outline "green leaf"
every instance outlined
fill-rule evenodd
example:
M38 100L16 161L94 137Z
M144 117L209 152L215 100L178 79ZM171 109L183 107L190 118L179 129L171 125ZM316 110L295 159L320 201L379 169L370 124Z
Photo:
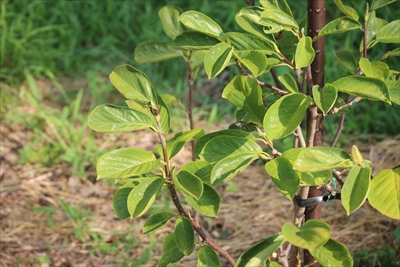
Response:
M269 55L273 54L276 50L276 45L271 41L267 39L258 37L250 34L241 33L237 32L228 32L230 33L226 33L226 35L229 39L231 44L235 49L235 51L243 51L248 52L253 51L257 51L267 55Z
M323 266L334 266L353 267L353 260L351 254L346 246L339 242L330 238L325 244L313 250L308 251L315 259L319 263Z
M264 31L264 27L260 23L261 18L260 17L261 14L264 10L264 8L257 7L253 6L255 7L246 7L241 9L236 15L236 21L241 28L246 31L260 38L269 40L269 38L265 35Z
M153 203L155 199L158 192L164 183L165 179L161 177L157 177L155 178L148 178L141 181L140 184L133 188L128 196L127 203L129 213L131 216L131 220L142 215L148 210Z
M198 267L211 267L209 266L217 267L221 267L221 264L218 256L214 250L210 247L206 245L205 245L201 247L198 253Z
M174 214L170 212L161 212L152 215L147 219L143 227L143 234L146 234L159 228L164 225L173 217L174 217Z
M348 215L356 210L361 207L361 206L365 201L369 192L370 184L371 169L368 167L362 168L359 166L354 166L350 171L345 182L341 191L342 203Z
M230 60L233 53L233 47L232 47L226 43L219 43L210 49L208 53L206 55L204 59L204 67L209 79L213 78L223 71L228 64Z
M153 153L150 153L144 150L136 148L122 148L108 152L100 157L97 163L97 167L96 167L98 175L97 179L108 178L116 179L117 178L128 178L135 175L138 175L150 172L160 166L160 160L155 157Z
M376 40L383 43L394 43L399 44L400 42L400 20L395 20L386 25L379 30L376 36Z
M137 63L141 64L162 61L178 57L184 57L182 51L174 49L168 43L161 41L146 41L139 43L136 47L134 51L134 58Z
M330 239L331 234L331 230L328 224L319 220L311 219L304 223L300 228L290 223L285 223L282 229L282 233L285 239L292 244L298 247L307 249L308 250L314 250L323 245Z
M314 85L312 89L314 101L318 108L322 110L324 115L325 117L328 113L333 107L336 101L338 94L338 93L335 87L330 84L325 84L324 88L322 90L318 85Z
M220 207L221 201L220 197L217 191L216 191L210 186L206 184L204 184L204 188L203 193L199 200L197 200L194 198L188 195L183 192L183 194L186 200L190 206L191 206L197 211L202 214L206 216L213 217L218 217L218 212Z
M110 75L110 81L114 86L125 98L133 100L143 105L148 105L149 103L152 105L158 105L157 95L149 79L141 72L130 65L125 64L116 67Z
M253 162L259 156L254 153L236 153L221 160L216 163L212 170L211 177L211 182L213 186L226 182L233 178Z
M286 89L293 93L298 93L298 87L296 81L293 76L289 73L288 74L287 72L282 75L278 77L279 81L284 85Z
M274 252L283 244L285 240L283 235L276 234L269 237L269 238L265 239L253 246L248 249L241 255L236 263L235 267L245 267L262 266L269 257Z
M198 178L204 183L211 185L211 181L210 178L212 170L212 165L204 161L199 160L197 161L190 162L182 166L180 170L178 171L184 171Z
M228 99L232 103L242 110L246 112L246 115L241 119L248 123L252 123L261 126L263 121L264 116L266 111L263 103L262 96L262 90L260 86L256 80L252 78L244 76L235 76L231 81L224 89L222 97Z
M358 29L362 29L362 25L356 20L353 19L349 17L340 17L328 23L322 28L318 34L319 35L313 39L315 39L326 35L343 33L351 30Z
M176 37L174 41L171 46L177 49L193 50L197 50L210 49L221 42L218 39L200 32L194 31L185 31Z
M335 56L338 60L346 69L350 74L354 74L357 70L357 63L352 53L348 50L341 50L336 52L334 52Z
M194 73L194 77L195 77L198 71L204 64L204 60L205 56L208 52L208 50L196 50L191 53L190 62L192 69L192 73Z
M345 168L345 169L353 167L354 165L349 154L342 149L325 147L309 147L307 148L303 148L299 154L293 166L294 169L301 172L315 172L327 170L331 170L335 168Z
M368 77L376 78L382 80L382 81L386 80L389 76L390 72L388 65L382 62L378 61L371 62L367 59L365 58L361 58L359 62L359 65L364 74Z
M388 87L385 82L375 78L359 76L355 77L356 76L346 76L341 78L340 78L332 83L332 84L338 91L361 97L366 99L373 100L379 100L390 103L390 100Z
M237 57L242 64L247 67L254 77L257 77L264 73L264 70L267 66L267 59L263 53L256 51L251 51L247 52L240 52L236 54Z
M154 131L157 131L157 126L155 118L149 115L150 113L143 109L144 112L125 107L107 104L103 104L96 107L90 114L88 118L88 126L95 131L100 132L114 133L121 132L127 132L145 129L150 128Z
M305 67L309 65L313 62L315 56L315 52L312 46L312 41L311 37L307 36L303 36L300 40L297 46L295 56L295 60L296 68L301 68Z
M191 254L193 252L195 245L194 230L192 225L189 219L185 217L180 217L182 218L177 219L175 225L175 240L177 245L181 252L187 256Z
M367 48L370 48L375 42L373 42L374 39L378 31L384 26L388 24L388 22L380 18L378 18L377 19L375 11L374 13L373 11L369 17L366 34L366 38ZM360 44L360 52L362 52L364 47L362 41Z
M297 172L298 177L299 175L300 183L312 186L315 186L323 184L331 180L332 173L331 170L324 170L326 171L312 172ZM282 157L288 159L291 163L293 165L298 157L303 148L294 148L292 149L286 150L282 155Z
M129 218L130 216L127 205L127 201L129 194L133 188L139 184L139 181L133 181L127 183L119 188L118 189L115 193L112 200L113 204L113 208L118 218L123 219Z
M358 20L359 16L356 10L349 6L343 5L344 4L340 1L342 0L334 0L334 2L341 11L346 15L351 18L355 20Z
M175 236L175 232L171 232L173 233L168 234L164 239L162 247L162 251L164 254L170 251L175 248L178 248L176 242Z
M371 5L370 10L371 12L386 5L396 2L396 0L373 0Z
M181 150L186 143L192 140L197 140L205 134L204 130L200 128L196 128L186 132L180 132L169 138L166 141L167 154L169 158L171 158L181 151ZM162 149L160 144L159 146L159 151L161 155L162 153Z
M273 9L280 10L284 12L290 16L293 17L293 15L289 6L286 1L287 0L260 0L260 3L264 8L269 9Z
M244 138L250 140L255 140L256 138L250 133L244 131L238 130L220 130L222 131L218 131L207 134L203 136L198 140L197 141L195 146L194 153L195 158L199 158L200 153L208 142L215 137L220 136L230 136Z
M392 101L398 105L400 105L400 78L399 80L396 76L396 74L392 74L386 81L386 83L388 86L390 94L391 101Z
M298 189L299 185L299 178L297 174L293 169L292 163L287 159L283 157L279 157L266 163L265 168L267 172L278 189L284 196L290 200L292 200Z
M303 119L306 111L311 102L311 98L303 94L296 93L292 93L284 96L279 99L270 106L266 113L264 117L263 123L265 132L267 137L270 141L284 137L288 135L294 131Z
M197 200L200 198L203 192L203 184L201 180L201 179L189 172L180 170L176 175L173 175L173 180L175 185L178 190L185 193L189 195Z
M182 9L176 6L165 6L159 10L158 14L165 34L173 40L173 39L184 31L184 29L179 21L179 16L183 13Z
M261 147L255 142L251 140L244 138L233 136L217 136L208 141L204 147L199 155L200 159L210 163L216 162L230 156L243 154L248 153L255 155L257 155L262 152Z
M170 128L170 118L171 120L170 111L168 105L166 104L161 96L157 95L159 112L161 126L161 130L163 134L167 134L169 132Z
M224 37L224 34L220 26L213 20L204 14L196 11L188 11L186 12L185 12L179 17L179 21L188 28L193 30L198 31L211 36L218 37Z
M158 267L168 267L175 263L179 262L185 255L180 251L178 247L174 247L162 256L158 263Z
M334 103L334 107L333 109L337 108L345 104L345 102L342 98L338 97L335 104ZM349 107L346 107L340 110L336 113L334 114L346 114L350 112L350 111Z
M376 209L384 215L396 220L400 220L400 167L393 169L385 169L381 171L372 179L370 189L368 196L369 203Z
M384 56L382 56L381 60L384 60L388 58L389 57L396 56L400 56L400 47L397 48L391 51L388 51L387 54L386 52Z
M267 26L273 26L278 25L279 27L283 27L284 30L291 31L298 31L299 27L297 23L292 16L291 16L284 12L280 10L274 9L267 9L261 13L261 22L267 23Z

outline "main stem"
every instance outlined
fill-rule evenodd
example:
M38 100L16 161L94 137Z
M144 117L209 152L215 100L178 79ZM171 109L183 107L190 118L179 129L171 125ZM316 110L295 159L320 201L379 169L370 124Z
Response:
M326 9L325 0L308 0L308 35L312 38L318 35L319 31L325 26L325 15ZM323 146L323 138L322 134L323 130L323 116L316 106L309 108L308 115L308 120L307 125L309 129L308 133L310 134L308 146ZM322 89L324 85L324 66L325 38L322 37L313 42L313 47L316 53L314 60L311 65L312 84L319 85ZM305 211L305 220L316 219L321 219L321 214L322 206L320 204L315 206L307 207ZM304 265L315 267L320 266L318 263L311 264L316 261L313 256L306 250L304 254ZM323 193L314 186L311 186L308 193L308 197L314 197L321 196ZM311 85L308 88L308 94L312 95Z

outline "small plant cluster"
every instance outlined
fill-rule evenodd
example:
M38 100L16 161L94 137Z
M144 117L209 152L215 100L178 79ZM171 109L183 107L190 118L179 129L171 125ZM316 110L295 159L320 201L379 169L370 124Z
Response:
M175 230L164 238L163 254L157 266L168 266L191 254L198 245L198 266L221 266L218 253L233 266L290 266L312 265L317 262L324 266L353 266L353 258L345 245L331 238L331 230L328 224L308 214L306 208L316 207L334 195L339 196L348 215L357 210L366 200L381 213L396 220L400 220L400 167L383 170L371 179L372 162L364 159L355 145L350 152L335 147L343 127L348 107L363 100L400 104L398 70L393 70L383 61L387 58L400 55L400 48L385 52L379 60L373 61L368 60L368 51L378 43L399 43L400 20L388 22L376 17L376 10L395 1L389 0L373 0L370 6L367 2L364 24L359 23L359 13L339 0L333 1L345 15L319 26L309 20L307 32L304 23L298 24L285 0L260 0L260 6L254 6L254 0L236 14L236 21L246 33L225 31L211 18L197 11L182 11L179 7L169 6L160 9L159 16L165 33L173 42L147 41L140 44L135 48L135 59L141 63L158 61L183 56L188 66L189 96L188 114L191 129L166 137L170 130L171 117L169 107L175 98L159 95L146 75L131 65L117 66L110 76L111 83L125 98L126 106L106 104L95 107L88 119L89 127L98 132L113 133L149 130L158 135L159 143L155 153L136 148L123 148L111 151L101 156L97 163L98 179L113 179L119 187L113 198L113 205L117 216L122 219L139 217L146 213L155 201L162 187L167 187L177 213L166 211L150 215L143 228L145 234L156 230L175 217ZM285 222L280 233L265 238L245 251L235 260L206 235L194 214L183 209L183 200L196 212L208 217L217 217L222 200L214 187L228 182L256 160L262 160L268 173L278 190L290 201L295 203L293 223ZM194 127L191 102L194 80L199 70L203 66L209 79L216 77L229 65L236 65L242 73L229 81L221 95L237 107L236 122L225 130L207 133L203 129ZM320 64L324 46L324 36L360 29L363 33L359 56L342 49L334 54L349 74L324 84L323 74L324 66ZM324 146L322 139L324 117L341 115L341 122L336 135L330 146ZM179 168L171 165L171 159L188 143L192 144L193 160ZM281 152L274 147L274 141L282 139L292 134L295 140L293 148ZM317 1L309 0L309 18L325 11L313 5ZM261 77L270 72L275 79L275 85L264 82ZM278 77L273 70L277 67L287 68L288 72ZM337 183L342 187L339 194L333 185ZM321 192L318 197L310 197L312 192ZM312 261L305 259L310 254ZM302 260L302 248L305 252Z

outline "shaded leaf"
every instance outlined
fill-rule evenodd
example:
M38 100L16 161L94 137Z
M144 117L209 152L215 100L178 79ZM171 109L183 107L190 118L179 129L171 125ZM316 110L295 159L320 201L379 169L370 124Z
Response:
M193 50L197 50L210 49L214 46L221 42L218 39L200 32L194 31L185 31L176 37L174 41L171 46L177 49Z
M297 23L292 16L291 16L284 12L280 10L274 9L267 9L261 13L261 22L267 23L266 26L270 26L273 27L277 26L282 28L288 31L298 31L299 28Z
M263 53L256 51L250 51L248 52L241 52L237 54L236 55L239 60L243 65L247 67L254 77L257 77L264 73L264 71L267 66L267 59Z
M169 264L173 264L178 262L185 256L180 250L178 247L174 247L162 256L158 263L158 267L167 267L171 265Z
M357 63L352 53L348 50L339 50L341 51L336 51L334 52L335 56L338 60L346 69L350 74L354 74L357 70Z
M298 87L296 81L293 76L289 73L288 74L287 72L282 75L278 77L279 81L284 85L286 89L293 93L298 93Z
M134 60L140 64L162 61L178 57L184 57L182 51L174 49L168 43L161 41L145 41L138 44L135 48L134 53Z
M201 247L198 253L198 267L209 267L211 266L216 267L220 267L221 265L219 258L215 251L210 247L206 245L205 245Z
M204 67L209 79L213 78L223 71L228 64L230 60L233 53L233 47L232 47L226 43L219 43L210 49L206 55L204 59Z
M123 219L129 218L130 216L127 205L127 199L129 194L134 187L140 183L137 181L133 181L127 183L119 188L118 189L115 193L113 197L112 204L113 202L113 208L118 218Z
M396 0L373 0L371 4L370 10L371 12L379 8L392 3L396 2Z
M338 91L361 97L366 99L373 100L380 100L386 102L390 102L389 92L388 87L385 82L375 78L359 76L355 77L356 76L347 76L340 78L332 83L332 84Z
M328 224L319 220L311 219L304 223L300 228L290 223L285 223L282 229L282 233L285 239L292 244L298 247L307 249L308 250L314 250L323 245L330 239L331 234L331 230Z
M311 98L303 94L296 93L292 93L284 96L279 99L270 106L266 113L264 117L263 124L266 135L270 141L284 137L288 135L294 131L303 119L306 111L311 102Z
M220 207L221 201L220 197L217 191L216 191L210 186L206 184L204 184L204 188L203 193L199 200L197 200L194 198L188 195L183 192L183 194L185 198L189 205L193 207L195 210L204 215L210 217L218 217L218 212Z
M270 176L275 185L278 189L284 196L290 200L292 200L298 189L299 185L299 178L297 174L293 169L292 163L287 159L283 157L279 157L266 163L265 168L267 172Z
M195 245L194 230L192 225L189 219L185 217L180 217L182 218L177 219L175 225L175 240L177 245L181 252L187 256L191 254L193 252Z
M307 66L311 64L314 59L315 55L315 52L312 46L312 41L311 37L307 36L303 36L305 37L302 37L297 45L295 56L295 60L296 68L302 68Z
M146 234L159 228L167 223L174 215L173 213L169 212L162 212L151 215L148 219L147 219L143 227L143 234Z
M231 43L231 44L235 49L235 51L244 51L248 52L253 51L257 51L267 55L269 55L273 54L276 50L276 46L273 42L269 40L264 38L260 38L256 36L249 34L242 33L238 32L228 32L230 33L226 33L226 35L229 39Z
M351 18L355 20L358 20L359 16L356 10L349 6L343 5L344 4L340 1L342 0L334 0L334 2L341 11L346 15Z
M242 267L262 266L269 257L274 252L283 244L285 240L283 235L276 234L262 241L251 247L241 254L237 262L236 263L235 267Z
M165 6L159 10L158 14L165 34L173 40L177 35L181 34L184 30L181 23L179 21L179 16L183 13L182 9L176 6Z
M361 207L361 206L365 201L367 197L370 187L370 183L371 169L368 167L362 168L359 166L354 166L350 171L343 186L341 193L341 197L342 203L348 215L356 210Z
M197 140L205 134L204 130L200 128L196 128L186 132L180 132L169 138L166 141L167 154L169 158L171 158L181 151L181 150L186 143L192 140ZM159 147L159 153L162 154L162 149L160 144Z
M254 35L263 39L269 39L265 33L264 32L264 28L261 24L260 20L261 20L260 16L264 9L259 7L246 7L241 9L236 15L236 21L241 28L246 31Z
M182 166L180 170L178 171L184 171L198 178L204 183L211 185L211 181L210 178L212 170L212 165L204 161L199 160L197 161L190 162Z
M203 184L200 178L199 178L191 173L184 170L180 170L176 175L173 175L173 178L174 184L178 190L185 193L189 195L197 200L200 198L203 192Z
M384 215L396 220L400 220L400 167L393 169L385 169L381 171L372 179L368 196L369 203L376 209Z
M309 251L312 256L323 266L334 266L353 267L353 260L351 254L346 246L339 242L330 238L325 244L313 250Z
M128 178L135 175L138 175L150 172L160 166L160 160L156 158L154 154L141 149L135 148L122 148L108 152L100 157L97 163L97 167L96 167L98 175L97 179L108 178L116 179L119 178Z
M395 74L393 74L385 81L389 89L391 101L392 101L398 105L400 105L400 79L397 78Z

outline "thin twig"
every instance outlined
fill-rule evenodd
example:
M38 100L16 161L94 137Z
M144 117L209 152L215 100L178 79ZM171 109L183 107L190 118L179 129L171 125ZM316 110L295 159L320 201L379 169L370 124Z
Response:
M335 114L339 112L342 109L350 106L362 100L362 98L358 96L356 97L352 100L351 101L336 108L333 108L331 112L329 113L334 114Z
M296 136L299 140L301 145L301 147L304 147L302 148L306 147L306 143L303 135L302 130L300 126L298 126L296 130Z
M343 114L342 113L341 118L338 130L332 143L331 147L335 147L344 128L344 123L346 115L347 114Z
M192 114L193 106L193 97L194 81L194 77L192 72L192 68L190 60L191 55L189 51L187 58L188 72L188 82L189 86L188 99L188 108L187 112L189 120L190 128L190 130L193 130L194 128L193 113ZM194 154L195 141L193 140L191 141L192 161L196 160L195 159Z

